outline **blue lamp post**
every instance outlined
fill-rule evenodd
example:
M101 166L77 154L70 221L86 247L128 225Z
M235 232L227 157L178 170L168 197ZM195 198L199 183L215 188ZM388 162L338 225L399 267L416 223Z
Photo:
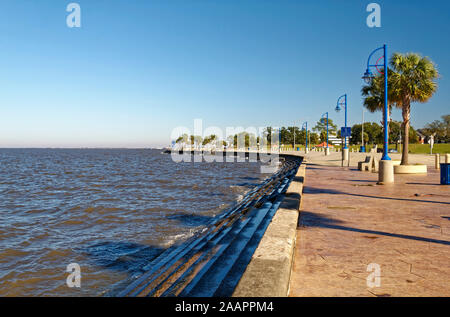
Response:
M306 136L305 149L305 153L308 153L308 124L306 121L304 124L303 122L302 129L303 130L307 131L306 132Z
M374 77L373 73L371 72L371 68L375 67L379 72L378 67L383 67L384 77L384 140L383 153L382 160L391 160L388 154L388 115L387 117L388 111L388 73L387 68L388 70L387 55L387 45L383 45L383 46L376 49L370 54L367 63L367 67L366 71L362 77L366 83L370 83ZM373 55L379 50L383 50L383 57L384 61L382 65L378 64L379 59L376 64L370 64L370 61Z
M345 130L347 130L347 94L344 94L338 98L337 103L335 110L338 112L341 110L341 106L344 106L345 110ZM344 149L348 149L347 144L347 138L345 135L344 138L345 142ZM343 98L343 102L342 100Z
M373 73L371 72L371 68L375 67L380 74L383 73L377 68L381 66L385 69L383 70L384 76L384 139L383 154L382 158L380 162L379 171L379 184L394 183L394 171L393 164L388 154L388 73L387 50L387 46L386 44L376 49L370 54L367 63L367 67L366 71L362 77L366 83L370 83L374 77ZM371 64L371 58L376 52L382 50L383 50L383 57L379 59L377 61L375 64ZM379 65L378 62L383 58L383 65Z

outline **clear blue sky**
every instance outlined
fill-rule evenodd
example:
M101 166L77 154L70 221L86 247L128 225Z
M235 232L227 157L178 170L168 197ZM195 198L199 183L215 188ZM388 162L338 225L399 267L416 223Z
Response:
M349 94L349 124L361 122L361 78L368 55L374 49L384 43L389 45L390 52L417 52L430 57L438 66L441 76L438 92L427 104L413 104L412 125L418 128L450 112L450 40L450 0L414 0L376 1L382 6L382 27L370 29L366 25L366 5L373 1L351 0L270 0L78 0L82 10L82 27L71 29L66 26L66 5L73 1L57 0L2 0L0 4L0 147L143 147L165 145L170 142L170 133L177 125L192 128L194 118L202 118L205 126L276 126L298 124L307 120L312 124L327 110L339 125L343 124L343 114L333 112L337 97L344 93ZM366 115L368 120L380 122L382 116L378 114ZM396 111L393 119L401 119L400 113Z

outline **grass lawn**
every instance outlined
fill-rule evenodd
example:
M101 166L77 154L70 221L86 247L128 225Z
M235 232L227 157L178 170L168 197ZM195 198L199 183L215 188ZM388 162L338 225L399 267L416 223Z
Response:
M409 153L416 154L430 154L430 144L409 144ZM439 153L440 154L450 153L450 144L435 144L433 148L433 154ZM359 151L360 145L349 145L349 150L353 149ZM284 150L292 150L292 145L283 145L282 148ZM304 151L305 145L296 145L296 147L300 147L300 151ZM366 145L366 152L369 152L373 145ZM390 144L388 149L395 149L397 145ZM401 153L402 149L401 144L398 147L398 153ZM378 148L383 148L382 144L378 144ZM338 148L340 146L335 146Z
M409 153L414 154L430 154L430 145L428 144L409 144ZM433 148L433 154L438 154L436 153L443 154L450 153L450 144L435 144ZM397 145L391 144L390 143L389 148L390 149L395 149ZM350 148L358 149L359 151L359 145L351 145ZM371 147L372 149L372 145L368 145L366 146L366 150L368 153ZM402 145L398 145L398 152L401 153L402 149ZM378 148L382 148L383 146L384 145L380 144L379 143Z
M430 154L430 145L428 144L410 144L409 147L409 153L420 154ZM433 150L433 154L439 153L440 154L450 153L450 144L434 144Z

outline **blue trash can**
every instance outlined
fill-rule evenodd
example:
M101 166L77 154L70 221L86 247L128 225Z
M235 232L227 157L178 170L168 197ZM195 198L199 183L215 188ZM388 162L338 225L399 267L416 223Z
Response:
M440 164L441 176L441 185L450 185L450 163L442 163Z
M298 148L295 150L300 151L300 147L296 147Z
M365 146L360 146L360 151L361 153L365 153L366 151Z

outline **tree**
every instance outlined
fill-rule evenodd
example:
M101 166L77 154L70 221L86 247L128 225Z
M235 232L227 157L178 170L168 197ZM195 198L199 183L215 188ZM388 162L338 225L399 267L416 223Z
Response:
M317 145L319 142L319 135L316 133L308 131L309 135L309 139L308 142L311 146L313 145Z
M299 143L301 137L300 130L298 127L282 127L281 130L281 137L280 137L282 145L283 144L288 144L293 145L294 143L294 132L295 134L295 143Z
M433 135L436 142L449 142L450 140L450 115L443 115L445 116L441 116L442 120L436 120L432 122L427 124L424 129L420 130L426 135L429 136Z
M202 143L202 145L206 145L211 143L215 141L217 141L217 136L215 135L212 135L205 137Z
M402 140L402 133L401 122L397 121L390 121L389 124L389 132L390 130L389 137L389 143L392 144L398 144L398 142Z
M255 135L251 133L245 132L241 132L233 136L233 141L235 149L236 148L244 146L245 148L252 147L256 147L257 143L257 139Z
M185 143L187 142L189 138L187 134L185 134L181 135L181 136L177 138L176 143Z
M404 136L409 135L410 125L411 103L415 102L419 102L423 103L428 101L437 90L437 85L436 80L439 76L435 64L427 57L423 57L415 53L400 54L402 53L394 53L391 59L390 64L394 71L391 77L390 83L391 89L400 97L397 101L398 106L401 106L403 120L402 127ZM401 165L408 165L409 138L404 138Z
M364 107L372 113L379 111L383 112L383 117L381 123L382 127L384 124L384 89L385 91L384 82L384 73L375 76L368 85L363 86L361 90L362 95L364 98L363 103ZM387 121L390 122L390 114L392 111L393 104L397 105L399 98L398 91L392 88L392 77L394 73L392 69L388 68L388 106ZM388 127L388 134L389 132L389 125Z
M389 128L390 132L389 137L389 143L398 145L399 141L405 142L404 141L402 127L402 122L398 121L390 121L389 124ZM413 143L413 144L418 142L418 135L416 130L411 126L409 132L409 137L408 139L409 143Z
M271 146L272 140L271 141L273 130L273 128L271 127L266 127L263 133L263 134L266 139L266 141L268 146Z
M361 144L362 124L356 124L352 126L351 131L351 136L350 143L353 144ZM369 142L369 133L368 135L367 131L364 131L364 140L365 144L368 144ZM365 122L364 127L366 129L366 124Z
M200 136L194 136L194 143L201 144L202 144L203 138Z
M364 140L366 144L375 144L382 143L383 137L383 132L381 126L375 122L364 122ZM362 124L356 124L352 126L351 137L351 144L360 144L361 140ZM338 138L340 135L338 132Z
M319 133L320 141L322 142L326 142L327 121L327 119L325 118L321 118L316 124L313 128L313 131ZM337 130L337 125L333 123L333 119L328 119L328 126L329 134L331 133L335 134Z
M450 142L450 113L449 115L445 115L441 117L443 122L444 122L445 128L445 141L443 142Z

